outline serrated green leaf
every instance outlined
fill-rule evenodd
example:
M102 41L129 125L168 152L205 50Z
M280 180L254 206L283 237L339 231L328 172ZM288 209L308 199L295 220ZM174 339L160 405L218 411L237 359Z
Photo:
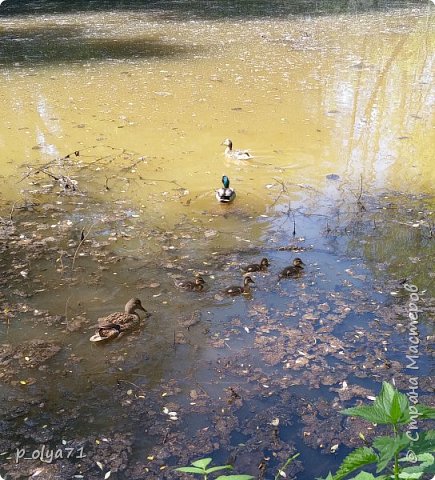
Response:
M399 477L400 479L409 480L418 480L423 474L423 472L417 473L407 473L402 471L402 472L399 473Z
M327 477L323 479L324 478L318 477L316 477L316 480L334 480L333 476L331 472L329 472Z
M385 413L383 409L376 405L370 406L363 406L353 407L340 411L341 414L352 416L360 417L365 419L372 423L381 424L389 424L390 422L389 416Z
M373 447L380 452L376 473L379 473L385 469L388 464L393 458L397 454L404 449L410 445L410 441L404 434L395 438L385 436L381 437L377 437L373 442Z
M233 469L233 466L231 465L225 465L221 466L217 466L208 468L206 471L207 474L211 473L225 469Z
M434 459L433 455L429 454L422 454L417 456L417 461L420 462L419 464L415 463L411 466L408 466L401 469L401 471L407 474L421 473L434 474L435 472L435 466Z
M435 463L435 458L431 453L427 452L425 453L424 453L417 455L417 460L419 461L426 462L431 465Z
M414 453L418 455L427 452L435 452L435 430L429 430L425 432L419 433L418 440L411 442L411 448Z
M353 451L348 455L344 459L341 464L338 470L333 477L334 480L340 480L345 477L350 473L363 466L374 463L378 462L378 457L375 452L370 448L366 447L362 447Z
M381 391L375 400L374 404L369 406L362 406L346 409L340 412L343 414L361 417L373 423L380 424L404 424L408 423L410 419L409 408L409 404L406 395L402 394L387 382L383 382Z
M373 475L373 474L366 472L362 471L364 472L361 472L356 476L349 480L374 480L375 478Z
M434 420L435 418L435 408L434 408L430 406L419 404L417 404L416 407L417 410L419 415L418 418L421 419L429 419Z
M395 393L391 402L389 414L394 424L396 424L400 419L402 415L400 399L396 392Z
M375 405L377 404L383 408L385 412L390 418L393 424L402 423L408 423L410 418L409 409L409 404L407 396L401 393L390 384L387 382L383 382L381 391L377 398L376 397Z
M205 470L207 466L211 463L212 459L213 458L206 457L208 458L204 458L191 462L191 465L202 469Z
M243 475L226 475L220 476L215 480L255 480L255 478L253 476L249 475L241 474Z
M204 474L204 469L203 469L196 467L190 467L186 466L188 467L181 467L175 468L175 470L181 472L185 473L200 474Z

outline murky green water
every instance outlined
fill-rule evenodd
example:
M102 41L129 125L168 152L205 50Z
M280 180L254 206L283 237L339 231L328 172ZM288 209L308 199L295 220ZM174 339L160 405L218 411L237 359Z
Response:
M116 478L179 478L167 468L209 454L225 462L231 454L239 471L254 473L263 457L272 457L266 477L297 448L304 456L293 472L299 479L325 475L337 459L329 449L338 442L342 456L351 445L343 428L329 436L321 418L334 415L349 400L376 393L381 380L394 378L405 389L406 322L402 321L407 299L398 282L406 277L425 291L425 307L429 310L432 280L430 266L432 229L433 183L433 7L404 1L391 10L386 2L280 3L272 13L262 2L207 3L207 9L191 3L122 3L116 11L106 3L82 2L61 10L57 2L27 2L23 8L8 0L0 8L0 103L4 119L0 125L1 227L0 259L3 276L0 300L2 345L3 384L4 438L0 444L5 471L25 479L42 466L36 461L11 466L15 449L75 441L86 449L87 460L71 462L71 475L45 470L46 478L102 478L97 461ZM103 346L89 343L98 318L120 309L131 296L138 296L153 315L138 331ZM252 298L227 298L221 293L225 286L243 283L239 266L258 261L265 256L272 262L268 273L256 275ZM213 195L224 173L229 176L238 196L231 205L218 205ZM236 148L248 148L254 157L246 163L224 159L222 141L230 136ZM307 265L303 277L278 281L278 272L299 255ZM204 276L208 288L202 293L181 291L174 284L198 273ZM37 363L38 350L26 343L37 339L59 346L59 352L45 362ZM422 393L428 393L428 363L424 342L420 367ZM338 392L344 380L355 389L349 399ZM311 465L310 455L323 454L322 471ZM76 182L74 192L59 184L59 177ZM270 426L274 417L282 419L277 439ZM421 324L422 338L432 333L426 319ZM163 408L179 412L177 422L168 418ZM326 399L329 407L318 407L318 399Z

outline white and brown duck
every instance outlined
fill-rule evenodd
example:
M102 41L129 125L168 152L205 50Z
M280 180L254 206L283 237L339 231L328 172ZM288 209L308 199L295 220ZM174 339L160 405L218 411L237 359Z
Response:
M223 143L226 147L224 153L227 158L235 160L248 160L252 158L251 154L246 150L233 150L233 145L232 141L228 138L226 139L225 139Z

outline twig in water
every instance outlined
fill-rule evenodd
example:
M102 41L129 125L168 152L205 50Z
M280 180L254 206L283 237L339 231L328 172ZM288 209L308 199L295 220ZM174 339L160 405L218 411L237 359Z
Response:
M117 379L117 383L126 383L131 385L138 389L141 394L145 395L145 393L141 387L140 387L136 384L132 382L121 379Z
M74 268L76 259L80 248L89 235L92 229L95 224L95 221L90 227L88 231L84 235L84 227L82 230L81 235L81 239L75 251L73 258L71 269L73 272Z
M357 199L357 204L359 207L361 211L365 211L366 209L361 200L363 192L363 177L361 173L360 180L360 190Z
M278 480L280 476L285 476L285 472L284 471L287 466L295 459L300 455L300 453L296 453L296 454L289 458L287 460L281 468L279 468L274 480ZM281 474L284 473L284 475Z
M11 222L13 221L13 213L15 208L16 202L14 202L11 209L9 217Z

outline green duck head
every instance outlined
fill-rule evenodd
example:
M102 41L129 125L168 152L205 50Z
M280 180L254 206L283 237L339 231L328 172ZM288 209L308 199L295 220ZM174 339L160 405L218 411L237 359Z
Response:
M225 189L228 189L230 185L230 181L228 177L225 174L222 178L222 182Z

